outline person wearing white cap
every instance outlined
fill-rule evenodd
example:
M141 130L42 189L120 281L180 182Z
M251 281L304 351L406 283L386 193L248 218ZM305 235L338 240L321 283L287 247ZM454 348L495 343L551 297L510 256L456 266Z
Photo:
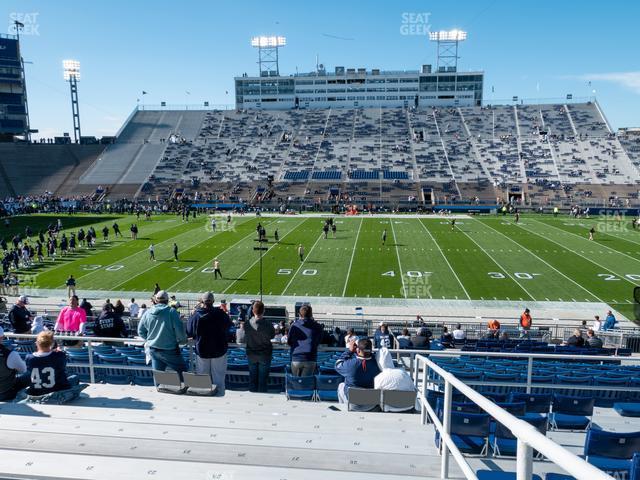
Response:
M149 348L153 369L163 371L168 367L176 371L182 380L182 373L186 370L179 346L187 341L185 329L177 310L169 306L169 294L164 290L159 290L154 297L154 306L145 311L138 325L138 335L144 339Z
M210 291L202 295L200 304L194 311L190 317L187 326L187 335L195 340L196 362L196 369L198 374L206 374L211 376L212 382L216 387L216 396L223 396L225 392L225 380L227 365L228 333L232 323L226 312L221 308L213 307L214 296Z
M25 295L21 295L9 311L8 316L10 322L15 333L20 334L31 334L31 326L32 314L26 307L29 303L29 298Z
M10 350L2 343L4 339L4 330L0 326L0 401L9 401L14 399L19 392L31 384L30 378L27 372L27 366L20 356L18 352Z

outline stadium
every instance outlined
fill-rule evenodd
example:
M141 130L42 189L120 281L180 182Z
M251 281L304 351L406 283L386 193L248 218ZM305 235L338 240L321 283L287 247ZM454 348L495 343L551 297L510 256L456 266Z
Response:
M438 30L425 23L430 14L401 13L401 35L415 35L430 57L402 70L322 64L316 55L315 68L288 70L290 41L283 21L269 27L276 34L258 35L239 25L246 39L233 64L225 103L174 104L141 89L134 103L99 93L99 106L82 98L94 81L81 64L57 51L81 50L101 36L78 25L75 47L34 43L37 14L10 13L9 33L0 35L0 262L0 479L244 479L353 478L569 480L640 479L640 127L617 125L619 113L588 84L590 95L565 94L561 98L495 97L494 72L474 67L464 54L474 41L474 27ZM30 74L49 55L56 56L71 113L72 130L42 92L56 90ZM112 133L93 118L110 104L127 105ZM122 69L129 84L146 74L122 53ZM176 57L169 51L153 76L167 75ZM168 96L189 87L186 74L181 85L167 81ZM53 129L42 119L46 105L54 112ZM325 38L346 45L355 39L322 33ZM176 37L181 49L197 49L197 44ZM313 37L290 26L301 41ZM105 81L115 83L124 77L115 73Z

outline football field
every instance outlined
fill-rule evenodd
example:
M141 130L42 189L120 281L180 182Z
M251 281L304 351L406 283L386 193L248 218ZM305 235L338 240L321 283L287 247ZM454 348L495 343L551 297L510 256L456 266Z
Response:
M256 227L259 221L265 227L268 239L263 259L264 295L344 297L461 299L527 301L600 302L631 308L634 286L640 283L640 233L632 229L630 218L620 222L607 218L579 219L525 214L517 225L512 216L457 217L453 229L449 218L434 216L380 216L336 217L337 233L325 239L322 230L325 216L234 216L228 225L225 216L217 216L217 231L213 232L208 214L186 222L173 215L158 215L147 221L139 220L139 240L130 240L128 228L135 216L62 216L66 234L92 224L98 233L95 250L85 249L20 271L24 285L49 289L62 289L69 274L76 276L79 291L90 290L145 292L152 290L156 282L172 293L212 291L230 296L259 293L260 266ZM5 237L29 224L36 232L56 216L26 216L15 218ZM115 239L111 230L108 242L103 242L101 230L104 225L111 226L115 219L126 236ZM215 257L219 260L223 278L215 280L212 267ZM148 246L155 244L156 262L149 259ZM179 246L179 261L173 259L173 242ZM596 230L594 241L588 240L588 231L593 226ZM303 262L298 255L298 245L306 249ZM277 228L279 241L273 238ZM386 229L386 243L381 241Z

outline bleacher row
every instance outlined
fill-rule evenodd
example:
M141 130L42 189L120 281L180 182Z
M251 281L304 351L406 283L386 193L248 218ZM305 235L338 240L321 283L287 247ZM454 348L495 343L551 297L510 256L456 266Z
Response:
M145 176L150 190L178 185L189 189L194 178L205 184L212 182L248 183L264 181L266 175L273 175L276 181L302 182L315 181L403 180L435 182L444 185L452 183L454 194L461 195L465 184L488 189L493 185L528 183L546 189L559 189L563 185L630 185L640 182L638 143L613 135L595 103L493 106L434 109L430 108L410 109L394 108L259 111L222 111L190 112L138 111L125 127L118 140L103 156L108 159L110 150L133 149L127 155L118 155L118 161L127 174L118 176L117 182L138 181ZM84 183L104 183L113 169L106 164L88 172L83 179ZM181 141L164 143L155 160L148 158L154 144L174 133ZM138 151L145 141L144 152Z

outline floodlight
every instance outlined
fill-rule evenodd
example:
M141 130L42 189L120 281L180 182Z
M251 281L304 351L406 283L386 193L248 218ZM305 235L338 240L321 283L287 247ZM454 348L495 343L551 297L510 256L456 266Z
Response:
M63 70L64 80L67 81L73 77L76 81L80 81L80 62L75 60L63 60Z
M278 47L286 45L286 38L282 36L256 36L251 38L251 44L253 47L268 48Z
M467 39L467 32L462 30L454 29L453 30L445 31L429 32L429 36L430 40L435 41L463 41Z

